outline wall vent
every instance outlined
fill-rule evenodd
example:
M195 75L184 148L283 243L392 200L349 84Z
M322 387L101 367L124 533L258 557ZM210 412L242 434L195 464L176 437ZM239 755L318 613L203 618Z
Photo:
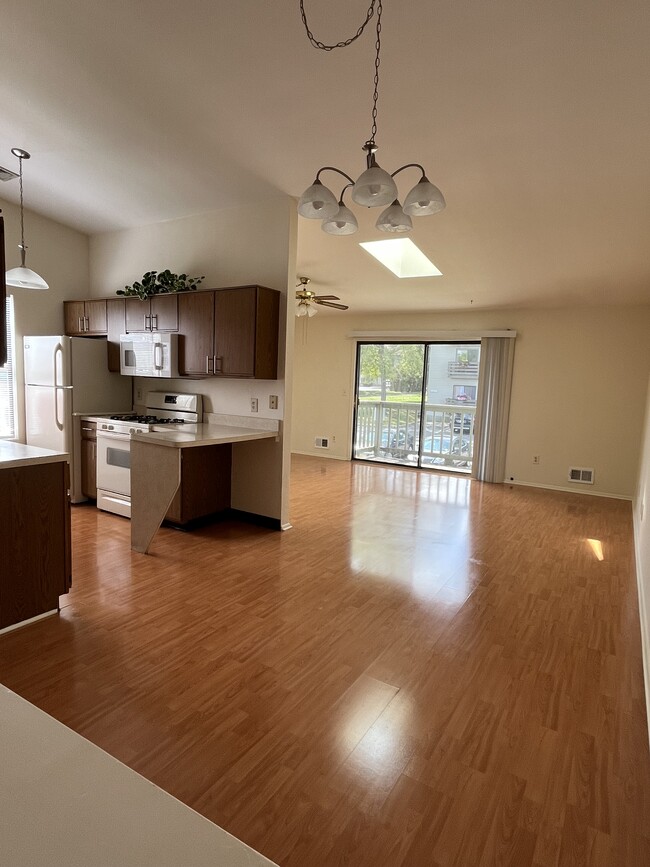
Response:
M594 468L569 467L568 481L586 484L594 484Z
M314 443L316 448L325 448L325 449L329 448L329 439L324 437L316 437Z

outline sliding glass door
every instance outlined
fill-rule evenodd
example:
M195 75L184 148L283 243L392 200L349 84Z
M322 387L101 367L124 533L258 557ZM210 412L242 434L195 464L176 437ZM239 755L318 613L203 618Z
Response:
M353 458L410 466L431 467L469 473L472 465L474 440L474 423L480 359L480 344L474 343L359 343L357 356L356 403Z

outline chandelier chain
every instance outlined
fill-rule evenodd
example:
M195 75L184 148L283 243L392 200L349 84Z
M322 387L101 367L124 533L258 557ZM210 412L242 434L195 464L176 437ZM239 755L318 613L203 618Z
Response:
M329 45L317 40L309 27L304 6L304 0L300 0L301 17L309 40L313 47L326 51L331 51L337 48L347 47L359 38L375 13L375 6L377 14L375 51L375 66L371 133L368 145L375 145L375 139L377 131L377 112L381 39L381 28L382 0L371 0L365 19L352 37L334 44Z
M360 37L374 14L375 7L377 0L371 0L364 22L359 27L355 35L347 39L331 45L326 44L316 39L309 27L304 7L304 0L300 0L300 7L302 20L309 40L313 47L326 51L331 51L337 48L347 47ZM381 8L381 1L379 5Z

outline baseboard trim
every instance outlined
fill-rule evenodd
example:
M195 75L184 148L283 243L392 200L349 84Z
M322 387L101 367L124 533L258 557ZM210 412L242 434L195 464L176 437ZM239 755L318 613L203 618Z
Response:
M310 451L294 450L293 449L291 454L314 457L323 457L336 460L345 461L351 460L347 457L338 455L328 454L328 449L321 449Z
M522 486L538 488L542 489L583 495L617 499L631 502L633 498L630 496L612 493L579 489L572 487L560 486L536 483L522 481L515 479L507 478L502 482L505 484Z
M282 523L280 519L231 508L226 512L228 519L237 520L279 531L283 529Z
M0 630L0 635L2 635L52 616L58 614L58 609L56 608L40 614L11 625L7 626Z
M650 745L650 624L647 619L650 613L646 603L641 553L639 548L640 528L636 507L633 511L633 524L636 573L639 607L639 614L641 637L643 666L649 743Z

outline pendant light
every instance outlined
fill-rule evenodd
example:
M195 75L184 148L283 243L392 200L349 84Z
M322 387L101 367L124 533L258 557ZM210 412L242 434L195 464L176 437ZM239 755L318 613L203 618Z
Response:
M300 0L301 17L309 40L315 48L327 51L348 46L360 37L372 17L376 14L375 67L371 135L363 146L366 156L366 169L355 182L348 174L333 166L325 166L318 170L314 182L301 196L298 207L299 215L309 219L320 219L323 231L336 235L352 234L358 230L358 224L353 212L343 204L343 192L351 186L351 197L354 202L365 207L385 207L375 225L379 230L388 233L406 233L412 229L412 217L426 216L442 211L446 205L442 192L427 177L424 169L419 163L408 163L390 174L377 163L375 154L378 150L375 139L377 131L377 114L381 37L382 0L371 0L365 20L354 36L331 46L316 40L309 27L304 8L304 0ZM407 195L402 206L399 201L397 186L394 179L397 174L409 168L418 168L421 173L420 179ZM326 171L336 172L348 181L338 199L320 180L320 174Z
M22 164L24 159L29 159L31 155L26 151L20 148L12 148L12 154L19 159L20 205L21 240L19 247L21 254L21 266L6 271L6 284L13 287L37 290L45 290L49 288L48 284L35 272L25 266L25 255L27 247L25 243L24 234L23 180L23 168Z

